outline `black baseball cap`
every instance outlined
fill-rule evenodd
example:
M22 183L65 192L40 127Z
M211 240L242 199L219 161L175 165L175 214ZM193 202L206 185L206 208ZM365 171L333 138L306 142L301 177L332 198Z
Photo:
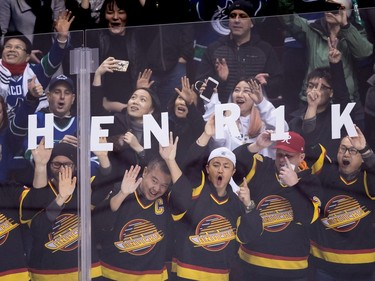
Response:
M249 17L254 17L255 13L255 9L253 4L249 1L243 0L236 0L238 1L234 1L227 9L227 15L228 15L234 10L241 10L245 12Z
M55 77L50 81L49 85L49 89L50 91L55 88L57 84L64 83L68 86L73 93L74 93L74 84L72 79L62 74Z

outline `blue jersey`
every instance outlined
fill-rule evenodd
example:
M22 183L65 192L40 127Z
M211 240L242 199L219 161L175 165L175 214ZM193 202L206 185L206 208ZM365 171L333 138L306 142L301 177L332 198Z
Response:
M54 116L54 130L53 134L54 142L58 142L62 140L63 139L65 135L72 135L76 136L77 134L77 118L74 116L64 117L65 121L63 125L59 125L56 121L59 117ZM46 113L41 111L39 111L35 114L37 114L37 128L41 128L45 126L45 117ZM39 143L41 139L41 137L39 137L37 143ZM61 123L63 122L58 122Z

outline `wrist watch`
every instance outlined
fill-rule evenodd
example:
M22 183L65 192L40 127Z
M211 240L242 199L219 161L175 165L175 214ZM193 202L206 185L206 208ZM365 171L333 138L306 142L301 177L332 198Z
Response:
M245 206L245 210L247 214L248 213L252 211L255 207L256 206L254 201L252 200L250 200L250 204L249 206Z
M144 158L145 156L145 151L143 148L143 150L138 153L137 153L139 157Z
M364 148L360 150L357 151L361 154L362 154L366 153L370 148L367 144L366 144Z

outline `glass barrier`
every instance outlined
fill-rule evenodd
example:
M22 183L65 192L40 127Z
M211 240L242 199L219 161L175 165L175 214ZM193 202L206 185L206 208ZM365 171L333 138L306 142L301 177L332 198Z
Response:
M7 280L78 280L80 256L91 258L91 252L82 252L82 238L84 233L78 220L83 217L78 206L85 206L80 203L80 189L76 189L76 178L79 186L83 179L80 166L84 165L79 160L78 140L80 119L78 114L81 110L77 89L80 89L76 74L71 76L69 54L71 50L83 46L84 33L80 31L67 33L62 32L54 34L43 34L31 36L20 36L16 33L12 36L5 36L2 47L1 72L1 148L0 167L1 197L0 209L1 223L0 232L1 242L0 251L4 257L0 263L0 279ZM91 276L101 276L100 268L97 262Z
M50 280L58 278L66 280L176 280L176 276L190 280L241 280L282 278L314 281L329 276L359 280L374 280L375 251L373 203L374 193L374 158L375 132L372 128L374 117L374 29L365 18L352 17L350 24L344 20L339 28L337 12L284 15L250 19L236 10L225 20L168 25L121 27L70 32L69 42L55 34L33 35L32 44L22 37L5 39L2 47L1 80L1 157L0 161L1 203L0 249L15 260L0 263L0 275L25 280ZM361 10L363 15L375 11L370 8Z

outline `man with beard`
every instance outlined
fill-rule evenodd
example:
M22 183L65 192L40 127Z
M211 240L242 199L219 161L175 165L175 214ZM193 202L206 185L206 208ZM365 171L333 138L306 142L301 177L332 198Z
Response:
M373 274L375 267L375 242L373 238L375 233L374 220L375 178L375 155L366 143L366 140L360 129L356 126L357 137L346 136L342 139L337 151L337 164L331 164L323 163L319 171L319 175L324 191L321 197L322 205L320 220L314 225L311 237L311 261L314 267L315 276L313 280L349 280L368 281L373 280Z
M65 143L56 143L53 149L45 149L43 140L33 154L35 165L35 172L33 184L33 188L30 188L29 192L23 195L20 212L21 222L29 223L31 233L33 240L30 257L29 267L32 280L49 280L55 278L62 280L78 280L78 230L79 226L77 178L77 148L71 144ZM92 261L91 275L94 281L101 277L101 270L95 247L92 247Z

